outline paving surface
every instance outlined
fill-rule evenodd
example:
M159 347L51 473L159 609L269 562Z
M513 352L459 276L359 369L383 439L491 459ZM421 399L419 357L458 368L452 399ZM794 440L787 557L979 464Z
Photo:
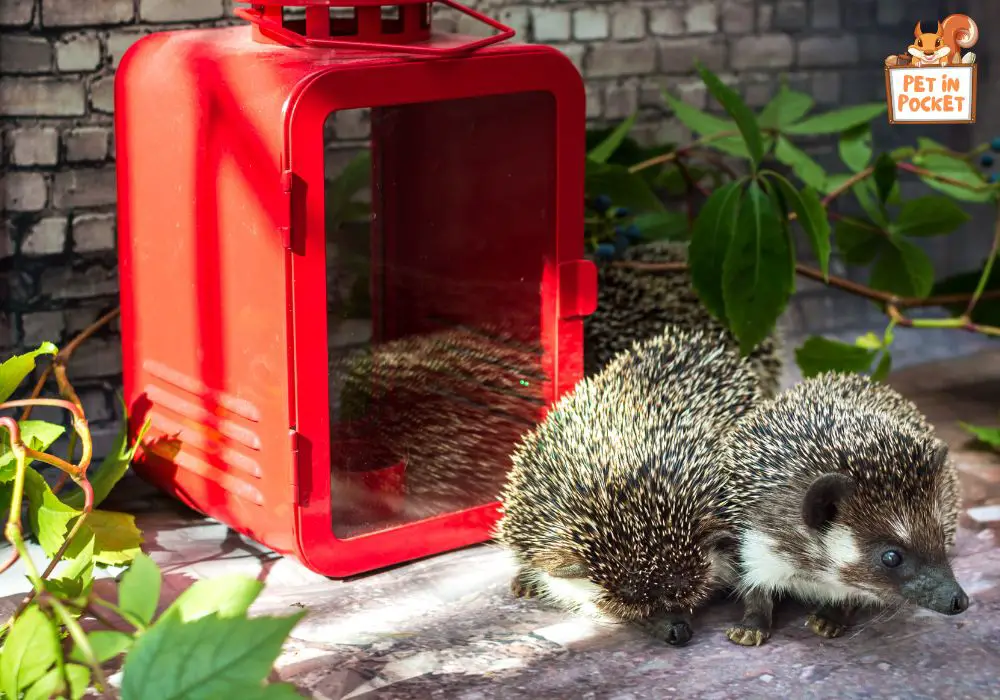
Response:
M124 486L107 506L136 512L147 537L147 549L166 571L166 596L175 595L194 579L237 571L260 577L267 585L254 610L263 613L286 613L306 605L310 613L297 627L278 665L278 674L315 698L456 698L606 698L620 700L650 698L1000 698L1000 458L972 448L955 421L991 423L1000 419L1000 352L951 362L913 367L894 375L892 383L917 402L952 446L962 473L967 509L954 558L956 573L973 601L967 613L955 619L911 609L862 623L837 640L821 640L804 627L805 612L792 605L779 609L776 632L769 644L752 650L733 646L722 633L739 615L733 603L719 603L698 619L692 644L680 649L665 647L628 628L598 626L531 601L515 600L506 589L513 568L504 553L489 545L454 552L349 581L329 581L156 494L136 480ZM0 583L0 612L7 612L24 588L24 579L11 571Z

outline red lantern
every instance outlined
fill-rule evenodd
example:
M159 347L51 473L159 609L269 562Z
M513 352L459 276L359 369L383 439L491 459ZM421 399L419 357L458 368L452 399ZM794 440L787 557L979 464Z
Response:
M400 0L390 9L373 0L263 0L238 13L252 25L156 33L133 45L120 64L115 88L125 392L134 434L149 419L137 472L194 508L327 576L347 576L487 540L498 515L497 495L515 443L582 374L582 319L596 304L596 271L582 256L585 93L579 73L561 53L550 47L503 43L514 31L450 0L438 1L500 31L485 39L430 32L431 3ZM340 180L326 179L340 141L326 138L349 109L370 116L370 156L356 160ZM359 173L370 188L370 205L345 199L347 180ZM304 7L304 18L283 17L288 6ZM362 211L362 228L343 221Z

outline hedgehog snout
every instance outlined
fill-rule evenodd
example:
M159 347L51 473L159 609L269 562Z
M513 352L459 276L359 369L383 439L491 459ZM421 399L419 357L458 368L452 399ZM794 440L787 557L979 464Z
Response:
M949 569L935 568L920 573L901 587L901 593L909 601L923 608L946 615L958 615L967 610L970 602L968 596Z

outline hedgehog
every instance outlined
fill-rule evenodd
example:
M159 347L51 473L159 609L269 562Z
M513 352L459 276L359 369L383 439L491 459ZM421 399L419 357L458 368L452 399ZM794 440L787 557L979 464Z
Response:
M667 326L656 336L633 344L592 377L585 378L553 406L542 423L523 438L512 455L513 465L501 495L502 515L494 535L497 542L511 552L519 567L510 586L516 597L540 596L564 608L605 622L635 624L666 643L679 647L692 639L691 618L696 608L735 581L729 548L733 540L731 505L725 497L724 473L717 461L722 433L761 399L758 381L747 360L726 344L723 334Z
M814 633L829 639L843 634L856 610L910 604L950 616L964 612L970 601L955 577L948 558L957 530L960 497L957 473L946 446L914 404L889 387L861 375L824 372L756 406L723 435L721 456L738 530L738 594L745 608L742 622L726 631L730 641L742 645L760 645L770 637L774 596L788 595L813 606L807 622Z
M630 347L633 342L658 335L667 323L682 328L725 333L727 342L738 349L738 342L722 323L709 312L694 290L689 272L683 270L670 272L640 270L618 266L611 262L598 264L598 304L594 313L584 319L585 349L585 375L590 376L599 371L618 353ZM784 346L780 331L776 329L749 354L751 365L760 378L763 397L772 397L778 390L784 365L783 358ZM651 263L687 263L687 243L660 241L628 247L623 255L623 261Z

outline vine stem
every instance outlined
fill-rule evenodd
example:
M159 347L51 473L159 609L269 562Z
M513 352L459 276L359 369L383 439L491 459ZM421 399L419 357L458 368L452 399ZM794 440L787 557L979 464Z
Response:
M965 319L971 321L972 314L978 302L983 295L992 273L992 268L1000 246L1000 203L997 204L997 213L994 225L994 234L993 239L988 257L984 265L984 269L976 289L970 299L964 314Z
M17 421L9 417L0 417L0 426L8 431L11 450L15 459L15 475L8 518L4 531L5 536L13 549L12 554L0 569L0 575L20 559L24 560L25 566L32 584L36 590L41 587L41 580L32 560L28 554L23 538L23 532L21 520L25 475L28 461L27 452Z
M963 317L947 319L911 319L903 315L895 304L889 303L886 307L886 311L892 321L900 326L914 328L943 328L956 329L988 336L1000 337L1000 327L972 323Z
M106 695L109 687L108 682L87 636L77 620L72 615L59 601L51 597L46 597L45 602L56 614L61 620L73 641L83 654L92 670L99 684L102 697Z
M709 143L726 138L740 135L740 130L727 130L704 136L691 142L668 153L663 154L648 159L630 167L628 172L635 173L653 167L671 162L691 151Z

